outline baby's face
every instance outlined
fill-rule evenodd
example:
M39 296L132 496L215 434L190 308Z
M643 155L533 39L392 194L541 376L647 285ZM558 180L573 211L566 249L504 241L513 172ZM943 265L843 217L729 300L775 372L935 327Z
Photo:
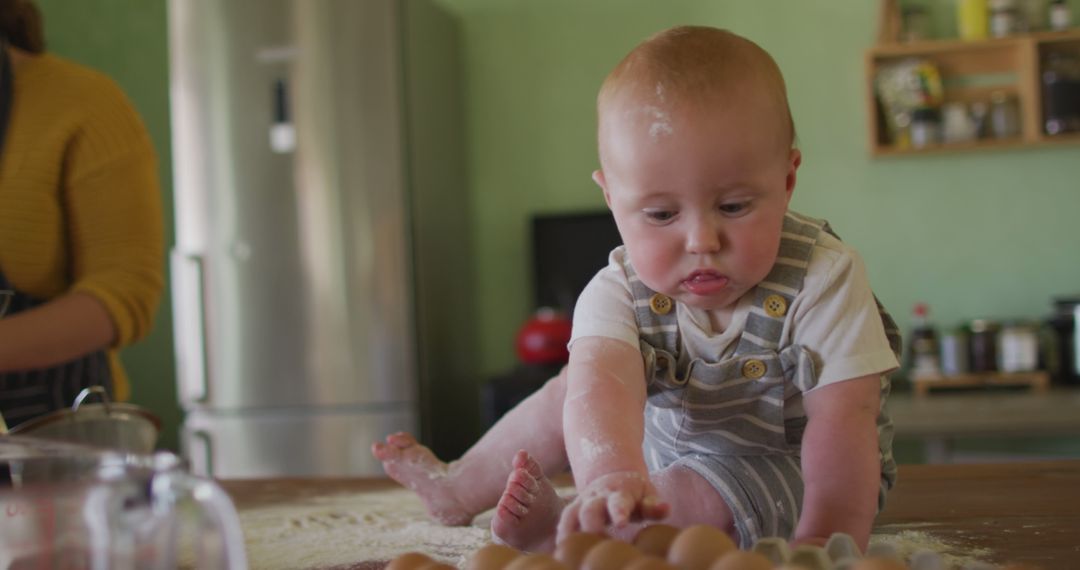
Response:
M768 275L777 257L783 220L793 188L801 155L780 138L779 117L767 116L742 107L731 111L714 108L706 113L647 105L624 105L604 115L608 118L601 135L602 169L593 176L603 189L634 268L647 287L702 310L729 307Z

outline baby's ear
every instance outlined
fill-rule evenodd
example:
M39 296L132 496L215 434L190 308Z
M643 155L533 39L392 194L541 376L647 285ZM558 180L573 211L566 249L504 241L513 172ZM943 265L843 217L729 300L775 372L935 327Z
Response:
M598 169L592 173L592 180L602 189L606 191L606 181L602 170Z
M607 187L605 178L602 170L598 169L592 173L592 180L602 189L605 201L609 209L611 209L611 201Z
M786 190L789 200L795 186L797 177L796 175L797 171L801 164L802 160L801 152L797 149L792 149L789 158L789 163L788 172L786 178Z

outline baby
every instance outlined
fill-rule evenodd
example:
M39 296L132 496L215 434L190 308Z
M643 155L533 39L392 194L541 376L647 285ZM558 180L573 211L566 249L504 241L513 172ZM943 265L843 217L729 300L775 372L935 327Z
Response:
M755 43L726 31L704 27L677 27L659 33L633 49L606 78L598 97L599 169L594 174L624 241L585 289L575 308L569 363L563 372L502 418L460 459L446 465L408 434L394 434L372 448L390 476L418 493L432 515L446 524L463 524L496 505L491 531L501 541L524 550L551 550L557 538L578 531L601 531L625 538L655 519L677 526L706 523L730 532L744 549L765 535L820 545L834 532L849 532L865 549L874 518L895 478L890 424L884 410L888 373L898 367L899 335L871 292L860 256L834 236L826 223L788 211L800 161L783 78L774 60ZM571 468L578 495L568 502L560 498L545 475Z

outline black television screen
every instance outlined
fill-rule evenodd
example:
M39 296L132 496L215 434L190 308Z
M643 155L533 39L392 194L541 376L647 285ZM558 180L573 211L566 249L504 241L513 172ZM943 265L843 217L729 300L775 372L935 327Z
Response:
M532 220L533 278L536 307L552 307L571 314L578 296L592 277L607 264L610 251L622 243L610 211L601 211L534 215Z

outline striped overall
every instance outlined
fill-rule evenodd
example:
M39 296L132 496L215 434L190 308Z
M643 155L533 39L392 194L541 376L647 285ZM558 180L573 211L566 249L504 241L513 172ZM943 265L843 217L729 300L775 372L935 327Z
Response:
M637 278L628 261L624 262L635 304L635 311L648 382L648 398L646 403L644 453L650 472L676 465L691 469L711 483L732 510L741 547L747 548L760 538L768 536L791 537L799 517L803 491L800 463L801 439L807 423L807 417L785 417L784 404L788 398L815 387L817 379L810 351L798 344L780 345L786 310L802 288L813 247L822 231L832 233L825 222L789 212L785 218L778 259L766 278L748 293L755 299L733 356L715 362L688 358L681 346L676 312L671 300L652 291ZM881 376L882 407L877 421L882 470L878 509L883 506L885 494L895 481L896 466L891 453L893 430L884 406L889 389L888 377ZM892 351L899 355L900 337L894 322L878 302L878 308Z

